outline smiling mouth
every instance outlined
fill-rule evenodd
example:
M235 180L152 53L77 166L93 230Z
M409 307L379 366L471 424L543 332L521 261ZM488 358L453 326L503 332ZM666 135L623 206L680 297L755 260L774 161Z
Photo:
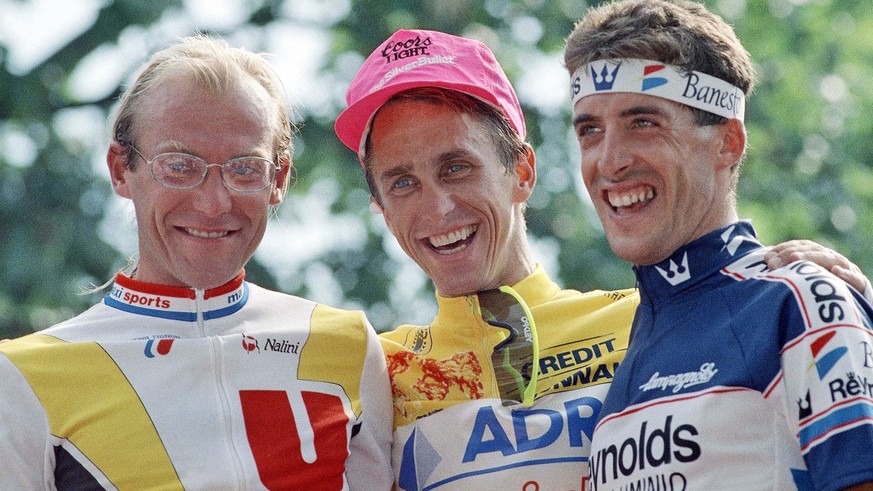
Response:
M655 195L655 189L649 186L646 186L625 192L615 192L607 191L606 197L614 212L623 209L628 209L635 206L640 206L654 199Z
M222 231L212 232L195 229L187 227L184 227L183 230L189 234L195 237L209 239L215 239L225 237L230 233L227 231Z
M466 248L472 240L478 228L471 225L444 235L438 235L430 237L425 240L428 245L439 254L451 254L457 252Z

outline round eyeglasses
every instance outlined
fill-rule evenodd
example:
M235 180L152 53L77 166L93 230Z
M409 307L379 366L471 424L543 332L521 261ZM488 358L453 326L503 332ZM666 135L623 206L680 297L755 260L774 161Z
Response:
M228 188L234 191L245 193L262 191L271 185L280 166L269 159L251 156L235 158L221 164L212 164L201 158L190 154L179 152L171 152L158 154L149 160L136 148L130 143L123 143L129 147L150 166L152 175L155 180L166 187L183 190L195 188L204 182L209 168L215 166L220 167L223 181Z

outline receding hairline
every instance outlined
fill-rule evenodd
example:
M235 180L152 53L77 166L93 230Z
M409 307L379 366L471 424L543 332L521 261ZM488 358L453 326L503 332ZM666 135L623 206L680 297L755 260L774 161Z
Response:
M119 105L112 117L112 139L119 141L132 141L136 136L138 123L145 105L151 104L149 95L155 87L162 85L169 79L183 74L196 80L198 85L219 94L232 88L244 87L253 88L262 95L267 107L276 108L269 116L273 120L274 143L278 155L289 155L293 148L292 135L296 127L291 120L292 109L278 74L268 61L265 54L230 46L224 39L209 37L204 33L182 38L179 42L153 54L129 88L122 94Z

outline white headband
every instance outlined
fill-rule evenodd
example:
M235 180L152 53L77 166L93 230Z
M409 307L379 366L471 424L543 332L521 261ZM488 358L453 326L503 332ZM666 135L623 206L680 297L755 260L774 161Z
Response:
M592 62L577 69L573 75L571 85L574 106L579 99L596 93L619 92L631 92L655 96L667 99L712 113L726 118L744 120L745 98L743 91L735 86L715 77L695 71L685 72L674 66L650 60L632 59L611 59Z

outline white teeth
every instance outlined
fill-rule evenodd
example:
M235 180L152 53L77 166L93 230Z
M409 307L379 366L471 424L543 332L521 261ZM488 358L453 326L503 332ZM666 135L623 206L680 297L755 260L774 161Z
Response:
M635 192L626 193L622 195L610 193L608 195L608 199L611 205L616 208L631 206L636 203L653 199L654 195L654 189L649 187Z
M465 239L472 235L476 230L476 226L468 226L459 230L443 235L430 237L428 240L433 247L440 247L460 241Z
M228 231L212 232L208 232L186 227L185 231L191 235L201 238L206 238L211 239L224 237L224 236L228 235Z

